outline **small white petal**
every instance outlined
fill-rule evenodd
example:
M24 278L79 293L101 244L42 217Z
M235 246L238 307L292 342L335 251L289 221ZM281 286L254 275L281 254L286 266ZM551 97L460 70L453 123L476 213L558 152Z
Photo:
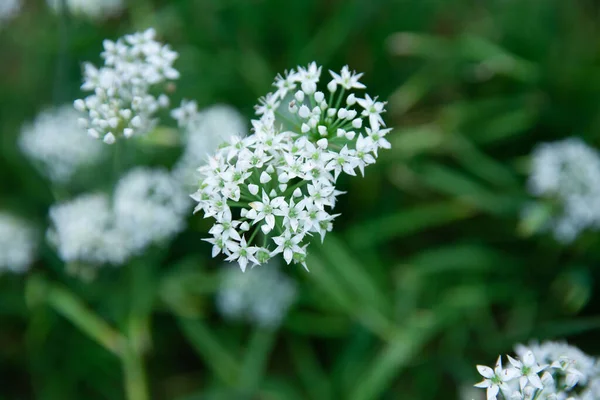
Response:
M272 179L270 175L265 171L263 171L260 176L260 183L264 184L268 183Z
M257 195L259 189L258 185L254 184L249 184L248 187L249 190L252 195Z

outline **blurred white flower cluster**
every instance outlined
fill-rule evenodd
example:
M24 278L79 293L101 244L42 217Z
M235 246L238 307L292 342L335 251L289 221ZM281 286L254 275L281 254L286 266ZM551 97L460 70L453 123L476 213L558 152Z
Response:
M195 187L198 182L197 168L204 163L220 144L227 141L234 136L245 137L248 131L247 122L239 112L230 106L222 105L215 105L198 112L197 104L193 101L183 101L180 107L173 110L171 114L177 121L179 126L183 131L184 152L179 160L173 168L173 175L187 186Z
M277 254L282 254L287 263L299 263L305 266L306 250L310 237L316 234L323 240L336 216L331 213L340 191L336 190L335 184L340 174L356 175L356 169L363 174L365 166L375 163L380 148L391 148L385 137L390 130L385 128L382 116L385 104L367 94L356 96L352 90L366 88L359 80L362 74L357 74L344 67L339 74L332 72L324 92L319 89L322 68L312 63L305 68L301 67L277 76L274 85L277 90L260 99L256 111L259 118L252 121L253 133L245 138L234 136L209 159L208 164L200 168L201 178L200 189L192 196L198 203L195 211L203 211L205 217L212 217L216 221L210 231L212 238L206 240L213 245L213 257L223 252L229 261L237 261L243 271L250 262L254 265L264 263Z
M274 328L280 324L295 301L297 294L297 289L294 281L280 271L277 263L271 262L259 268L255 268L245 273L234 267L227 266L223 269L221 283L216 300L218 310L225 318L240 321L246 321L261 327Z
M114 16L120 13L124 7L123 0L47 0L47 2L54 12L59 13L62 9L63 4L65 4L70 14L75 16L79 16L95 20L100 20Z
M48 233L49 240L56 246L61 259L67 262L81 262L95 265L107 264L121 265L129 258L140 253L151 244L166 241L184 229L185 225L185 218L189 208L189 200L187 194L166 170L139 167L131 171L121 178L117 185L112 201L107 195L99 193L82 195L72 200L53 206L50 210L51 228Z
M477 369L484 379L474 386L486 389L487 393L487 400L503 399L508 400L597 400L600 396L600 365L597 360L585 354L577 348L564 343L552 342L545 342L541 344L533 344L529 346L517 345L516 350L517 358L507 356L510 364L507 368L503 368L501 357L498 358L495 368L478 365Z
M13 18L20 13L22 5L22 0L2 0L0 3L0 28L3 23L10 21Z
M600 156L596 150L587 145L581 140L577 138L569 138L561 141L540 144L532 153L532 166L528 184L530 192L535 196L547 198L556 203L560 210L553 218L548 227L552 230L556 239L564 243L572 242L584 229L600 229Z
M104 150L100 143L85 135L85 131L78 124L78 113L69 106L63 106L58 108L47 110L39 114L34 121L23 128L19 140L20 149L32 160L40 164L40 171L46 175L53 182L65 183L82 167L93 165L101 159Z
M88 62L84 66L84 82L81 89L94 92L84 99L75 100L74 105L78 111L87 113L87 118L80 119L81 124L93 138L103 138L104 142L111 144L121 137L129 138L133 135L147 133L156 125L155 113L160 109L168 107L169 99L163 92L157 97L150 90L162 83L179 78L179 72L172 66L178 55L167 46L155 40L156 33L152 28L143 32L127 35L115 42L104 40L104 51L101 55L104 60L104 66L97 68Z
M5 212L0 212L0 271L8 271L20 273L25 272L34 261L37 248L37 236L35 230L24 221L17 217Z

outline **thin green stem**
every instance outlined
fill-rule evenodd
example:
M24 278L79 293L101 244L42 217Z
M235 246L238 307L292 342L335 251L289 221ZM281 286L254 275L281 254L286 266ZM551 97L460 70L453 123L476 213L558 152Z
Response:
M254 231L249 239L248 244L249 246L252 243L256 235L260 229L260 227L258 226L256 226Z
M132 343L128 343L121 358L125 377L125 384L126 398L129 400L146 400L150 399L147 387L145 370L142 356Z
M124 337L90 309L74 294L66 288L56 285L48 284L47 290L47 303L57 312L67 319L74 325L110 352L118 356L121 354L126 341Z

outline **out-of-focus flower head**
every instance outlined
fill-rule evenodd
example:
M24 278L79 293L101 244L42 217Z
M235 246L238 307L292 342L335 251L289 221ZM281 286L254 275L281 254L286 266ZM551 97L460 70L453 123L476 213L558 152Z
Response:
M5 23L9 21L15 17L20 13L22 5L22 0L2 0L0 3L0 28Z
M224 317L232 320L245 321L263 327L274 328L280 324L297 297L297 290L295 282L281 271L275 262L254 268L246 273L230 266L223 266L221 285L217 295L217 308Z
M187 194L182 187L166 170L139 167L132 170L119 180L114 195L114 207L119 229L123 232L134 249L143 249L152 243L164 242L184 229L187 215L190 209L191 202Z
M196 103L192 101L183 101L180 107L172 111L172 115L178 122L179 126L183 129L184 151L173 170L173 175L186 185L194 188L198 182L197 168L207 161L209 155L213 153L219 146L234 136L243 137L247 134L247 122L239 112L230 106L222 105L214 105L199 112Z
M47 110L39 114L34 121L23 127L19 141L20 148L30 159L40 164L40 171L53 181L63 183L69 181L79 168L92 165L100 160L103 154L103 148L101 144L86 135L84 130L78 124L78 113L69 106L64 106L59 108Z
M557 240L566 243L573 241L583 229L600 229L600 156L597 151L586 144L578 138L569 138L561 141L540 144L533 150L531 169L528 185L530 191L533 195L546 198L556 203L559 210L550 222L549 226Z
M22 273L26 271L35 259L37 247L37 236L35 230L31 226L21 219L11 214L0 211L0 271L8 271Z
M123 263L132 255L133 251L130 240L117 225L117 220L112 209L109 197L105 194L95 193L82 195L72 200L52 206L49 213L52 226L48 233L49 240L56 246L60 258L66 262L81 262L96 265L108 264L119 265Z
M358 170L363 175L365 167L376 162L378 150L391 148L385 137L390 130L386 128L382 116L385 111L385 103L366 94L357 96L354 91L366 88L360 81L361 76L345 67L338 73L330 71L331 78L320 89L322 68L314 62L306 67L299 67L276 77L274 84L277 90L260 99L256 109L257 119L252 121L252 134L244 138L234 136L216 151L206 164L199 169L201 176L200 189L192 196L198 203L195 211L203 211L204 216L216 219L207 241L213 244L213 257L222 252L229 261L237 261L243 271L248 264L262 264L280 253L288 264L293 262L306 266L306 250L310 236L317 235L323 240L336 215L331 213L340 191L336 190L335 184L340 174L356 175Z
M156 123L155 114L159 109L169 107L169 98L163 93L157 95L150 93L162 83L179 78L179 72L172 66L178 55L167 46L155 40L156 33L153 28L142 32L129 35L115 41L105 40L103 53L104 65L98 68L89 63L84 64L84 82L81 88L94 93L83 99L76 100L74 104L76 109L87 114L87 118L82 118L80 122L92 137L101 138L107 143L112 144L119 138L128 138L137 134L143 134L153 129Z
M172 176L165 170L139 167L129 172L119 180L112 199L106 194L86 194L69 201L55 205L50 210L51 228L48 233L49 239L56 247L61 258L66 262L78 262L98 266L104 264L123 265L130 257L140 254L151 245L163 243L184 229L186 217L189 211L190 201L186 193Z
M69 13L69 14L95 20L100 20L112 17L119 14L124 8L124 0L47 0L47 2L54 12L60 13L62 10L63 1L67 8Z

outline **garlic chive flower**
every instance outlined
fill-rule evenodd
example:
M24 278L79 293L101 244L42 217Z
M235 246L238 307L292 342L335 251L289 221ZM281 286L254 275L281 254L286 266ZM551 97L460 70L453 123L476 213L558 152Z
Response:
M120 179L116 186L113 198L114 208L118 227L126 236L130 246L136 252L140 252L153 243L162 243L179 233L185 228L187 215L190 209L190 202L189 197L180 184L170 174L167 170L138 167L129 172Z
M80 120L82 126L86 128L89 135L110 144L121 138L127 138L150 131L156 124L155 114L159 109L169 107L169 98L160 91L160 85L178 78L180 73L172 66L179 54L155 40L156 33L153 28L142 32L124 36L116 41L104 40L104 51L101 55L105 63L100 69L89 63L84 64L84 82L81 89L94 93L83 99L75 100L74 105L77 110L88 115ZM151 93L156 88L158 93Z
M79 126L77 121L79 114L69 106L63 106L56 109L47 110L39 114L33 122L23 127L19 141L20 148L25 155L40 166L39 170L54 182L63 183L68 182L79 169L97 163L103 157L103 147L99 142L87 136L84 129Z
M177 234L185 228L185 219L189 212L189 197L178 183L166 170L138 167L125 174L118 182L112 198L103 193L84 194L74 199L52 206L50 210L51 227L48 232L49 241L55 246L61 259L68 263L84 263L94 267L106 264L121 265L134 256L140 254L151 245L163 243Z
M322 80L322 67L313 62L306 67L298 67L276 77L273 86L277 89L261 98L256 109L256 119L252 120L252 133L244 138L233 136L217 150L200 169L200 187L192 197L197 203L195 210L215 219L215 226L211 230L212 238L206 240L213 245L213 256L223 253L228 261L239 261L243 270L247 264L262 264L280 253L287 264L301 264L306 268L307 247L311 237L318 236L323 240L327 232L331 231L336 214L332 213L338 195L343 192L336 190L336 181L341 174L356 175L358 170L363 176L365 167L376 162L379 148L390 149L386 136L389 131L381 116L385 111L385 103L374 97L356 91L366 88L359 80L362 76L344 67L340 73L330 72L331 78ZM224 234L223 221L237 234ZM183 120L189 112L182 109L179 115ZM246 256L239 253L239 248L245 248Z
M540 345L534 343L529 346L516 345L516 358L508 356L511 365L503 370L500 357L495 370L488 367L477 366L478 371L484 377L483 381L474 387L485 388L487 392L487 399L519 400L547 399L552 400L591 400L600 398L600 364L597 360L585 354L577 348L566 344L554 342L545 342Z
M561 141L539 144L533 152L528 186L530 193L550 203L554 211L545 228L551 230L557 240L563 243L572 242L583 231L587 229L594 230L600 229L600 154L594 149L586 144L580 138L568 138Z
M47 235L50 242L56 247L59 257L67 263L79 262L94 265L110 264L117 265L123 264L132 254L133 250L128 238L125 234L117 225L117 219L108 196L100 193L83 194L71 200L52 206L49 211L51 226Z
M295 282L280 270L278 263L273 260L260 268L254 268L245 273L234 267L224 266L221 276L221 282L216 298L216 306L221 315L229 320L238 321L245 321L254 325L267 328L275 328L280 325L297 297L297 287Z
M26 272L34 260L37 247L37 239L35 231L30 225L21 219L6 212L0 211L0 272L7 271L18 273Z

